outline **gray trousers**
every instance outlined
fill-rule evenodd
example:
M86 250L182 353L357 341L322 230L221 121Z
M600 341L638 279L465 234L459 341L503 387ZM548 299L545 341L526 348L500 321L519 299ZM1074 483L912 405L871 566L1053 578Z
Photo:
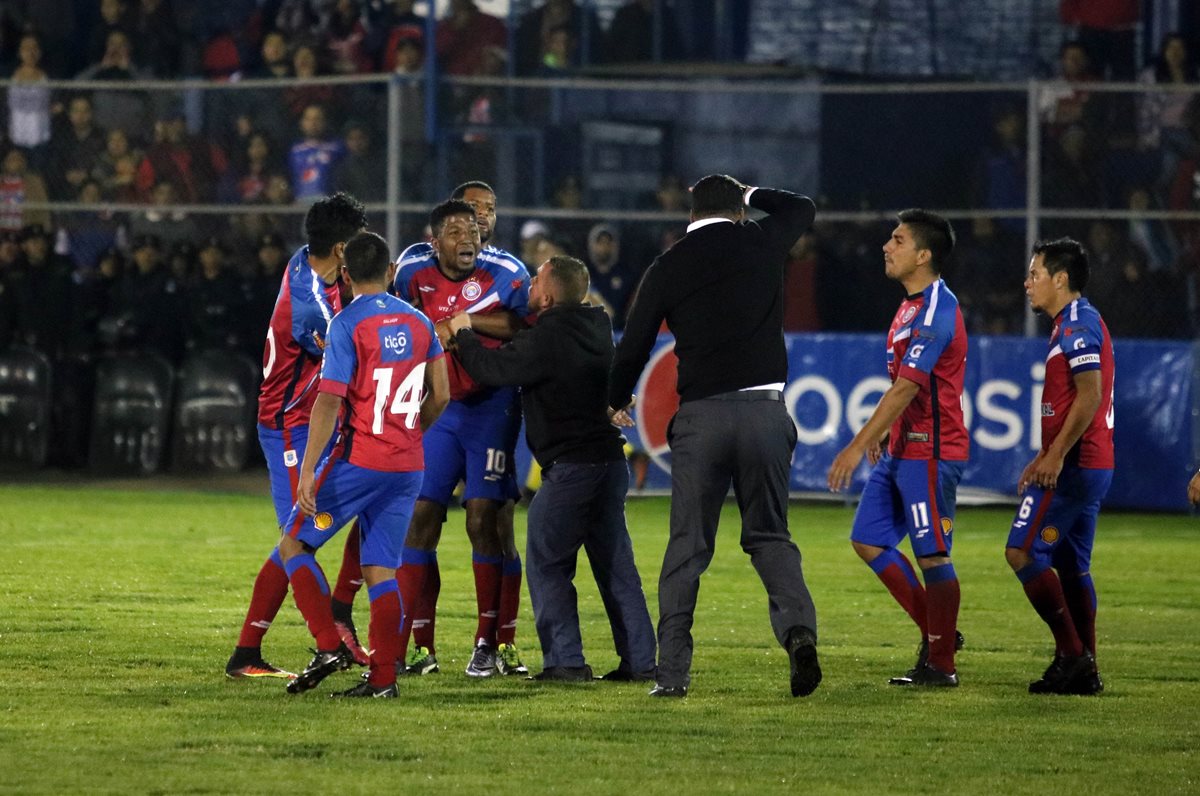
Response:
M742 520L741 544L767 590L769 619L778 642L786 647L789 630L797 626L816 632L815 608L803 578L800 554L787 528L787 500L792 454L796 441L796 429L782 401L757 399L768 394L766 392L722 394L730 400L717 397L683 403L672 422L668 435L672 456L672 494L669 537L659 582L658 683L664 686L689 685L693 645L691 630L701 576L712 560L720 511L732 483Z

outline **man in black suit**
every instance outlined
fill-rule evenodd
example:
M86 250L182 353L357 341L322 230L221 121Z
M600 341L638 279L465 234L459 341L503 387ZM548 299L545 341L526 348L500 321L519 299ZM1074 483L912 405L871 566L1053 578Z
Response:
M822 679L816 651L816 612L803 578L800 555L787 530L787 502L791 456L798 435L781 397L787 378L787 359L783 331L783 273L789 249L813 222L816 207L809 198L778 190L748 187L726 175L709 175L693 185L691 220L686 236L653 262L640 282L612 368L608 405L617 410L630 405L632 388L648 358L663 319L676 338L680 407L667 432L672 454L672 497L669 538L659 582L658 669L652 696L681 697L687 694L692 653L691 627L701 576L711 561L721 506L732 483L742 518L741 544L767 589L772 629L790 657L792 696L810 695ZM746 205L768 213L760 223L745 220Z

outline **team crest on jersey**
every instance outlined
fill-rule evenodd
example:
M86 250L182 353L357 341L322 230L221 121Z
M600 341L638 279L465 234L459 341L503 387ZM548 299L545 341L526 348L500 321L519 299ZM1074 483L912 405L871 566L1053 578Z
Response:
M333 525L333 517L327 512L319 512L313 516L313 522L315 529L322 531L327 530Z
M284 462L285 466L291 468L297 466L298 462L298 457L295 450L286 450L284 453Z
M1047 544L1053 544L1058 541L1060 535L1058 529L1053 526L1048 526L1043 528L1040 534L1042 541Z
M940 520L941 527L943 535L951 535L953 528L953 522L951 518L947 517L942 517Z
M480 297L483 291L479 283L469 279L462 287L461 292L464 299L469 302L474 301Z
M522 284L522 280L518 279L511 280L511 288L514 290L520 289Z
M917 307L914 305L908 307L903 314L901 318L901 323L906 323L912 320L915 315L917 311Z

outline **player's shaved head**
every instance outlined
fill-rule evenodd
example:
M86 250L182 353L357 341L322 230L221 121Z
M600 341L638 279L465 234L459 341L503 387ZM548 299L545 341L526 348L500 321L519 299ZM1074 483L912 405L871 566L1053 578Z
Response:
M565 255L556 255L546 261L549 266L548 273L554 286L553 293L557 303L568 305L580 304L586 298L590 284L590 278L586 265L576 258Z
M304 225L310 255L323 258L330 256L335 245L345 242L367 226L366 216L364 206L352 196L343 192L320 199L312 205L306 215Z
M352 280L357 283L364 283L386 281L388 268L391 261L389 248L386 241L378 234L363 231L355 235L347 242L344 254L346 270Z
M454 189L451 195L451 199L463 199L467 191L473 188L483 190L488 192L495 196L495 190L486 182L477 180L473 180L462 183Z
M916 208L901 211L897 216L899 222L907 226L911 233L917 249L929 250L931 256L930 265L934 273L940 274L945 268L954 249L956 238L953 228L948 220L936 213L922 209Z
M1082 292L1089 281L1090 271L1088 254L1080 242L1068 237L1064 237L1053 240L1036 242L1032 250L1032 256L1042 255L1043 265L1050 276L1065 270L1068 277L1068 286L1071 291Z
M460 215L466 215L475 218L475 210L471 205L459 199L450 199L435 206L429 215L429 225L432 233L435 237L439 235L442 225L447 218Z

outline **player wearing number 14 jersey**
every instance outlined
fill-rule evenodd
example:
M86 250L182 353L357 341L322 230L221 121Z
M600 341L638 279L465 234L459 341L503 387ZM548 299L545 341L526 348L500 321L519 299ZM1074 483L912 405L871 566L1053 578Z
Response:
M1089 570L1099 507L1111 484L1114 462L1113 439L1113 406L1114 358L1110 335L1098 311L1081 294L1089 278L1088 256L1079 242L1065 238L1035 245L1025 286L1032 308L1053 318L1042 398L1041 450L1022 473L1018 487L1022 499L1007 541L1006 556L1033 607L1050 628L1055 641L1055 657L1042 677L1028 686L1031 693L1093 695L1103 688L1095 663L1096 594Z
M902 284L906 294L887 336L888 371L893 383L868 421L834 461L829 473L829 487L836 491L846 486L865 453L874 465L857 508L851 533L852 545L914 621L922 636L914 669L888 682L902 686L958 686L955 662L960 585L950 557L957 488L969 451L961 402L968 341L957 299L939 276L954 247L954 231L946 219L924 210L905 210L884 249L885 274ZM923 588L910 562L896 546L907 535L925 583ZM881 452L880 441L889 435L887 453Z
M477 677L525 672L517 654L514 639L520 584L520 559L499 515L506 502L518 496L512 459L520 424L519 403L516 387L480 387L466 372L451 349L448 363L452 403L425 438L426 470L398 577L406 607L412 604L410 673L435 671L434 620L440 578L435 554L447 505L458 482L465 478L466 529L472 545L478 613L475 647L466 674ZM446 319L462 312L471 313L485 346L498 347L522 326L528 311L529 276L523 264L509 253L482 245L480 221L490 230L494 217L494 194L485 184L471 183L463 200L450 199L434 208L429 219L433 241L412 245L400 255L394 286L395 293L423 311L450 340ZM490 211L471 204L477 193L490 200Z

